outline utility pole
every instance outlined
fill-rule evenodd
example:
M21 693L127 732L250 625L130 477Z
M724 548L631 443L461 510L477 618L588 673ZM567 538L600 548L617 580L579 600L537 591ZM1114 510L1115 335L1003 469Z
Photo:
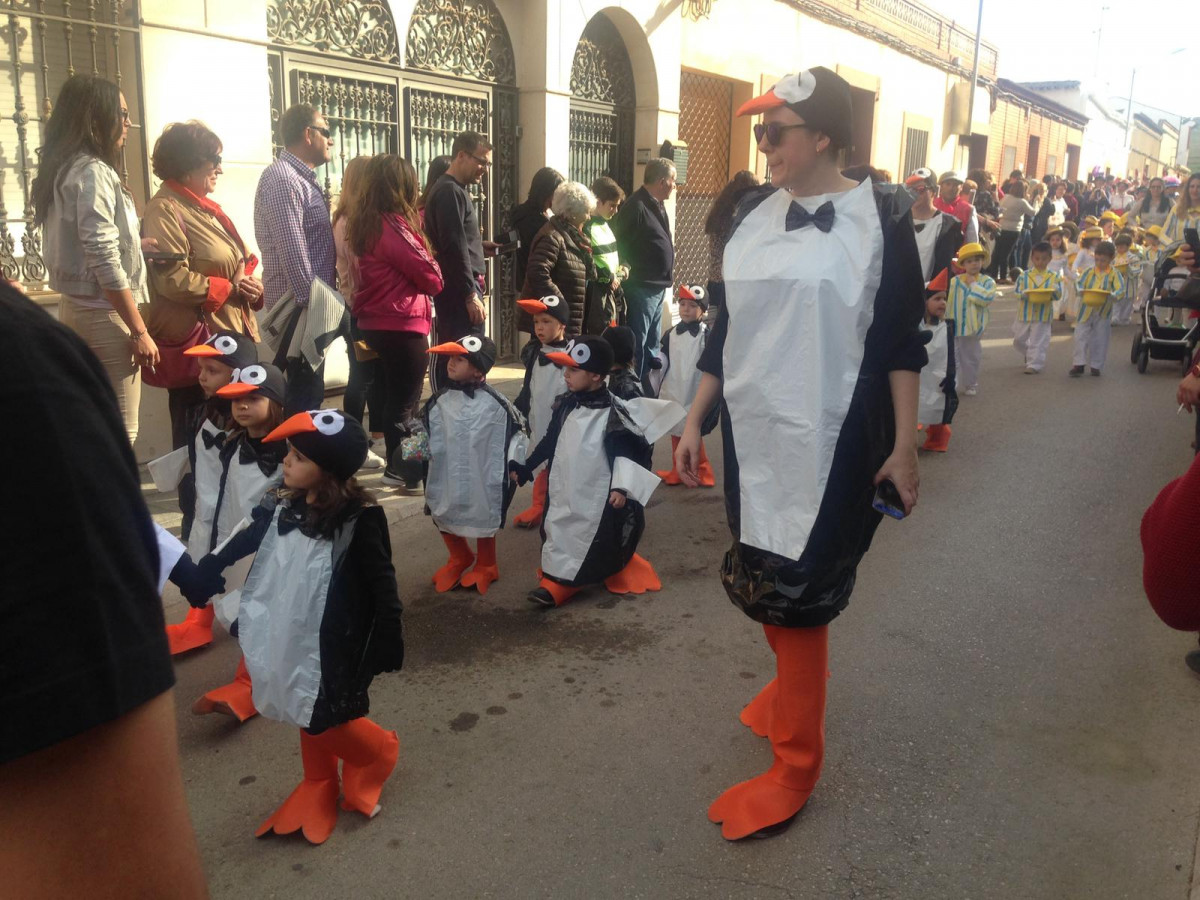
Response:
M1134 87L1137 71L1136 67L1132 70L1129 94L1127 102L1127 112L1125 128L1125 141L1126 145L1130 145L1130 135Z
M973 62L970 85L970 91L968 111L967 131L968 135L973 134L974 111L980 56L981 32L984 0L979 0L978 7L977 24L975 36Z

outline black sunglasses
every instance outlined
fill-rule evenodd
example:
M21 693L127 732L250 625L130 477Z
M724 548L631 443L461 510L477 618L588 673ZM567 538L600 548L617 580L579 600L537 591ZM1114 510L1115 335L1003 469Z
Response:
M781 142L785 131L793 129L806 129L813 130L811 126L803 124L784 125L778 122L754 124L753 129L756 143L762 143L765 135L767 144L771 146L778 146Z
M311 124L308 128L317 132L327 139L327 140L331 138L331 130L325 127L319 127Z
M217 168L221 167L222 163L222 157L220 153L215 153L208 158L213 164Z

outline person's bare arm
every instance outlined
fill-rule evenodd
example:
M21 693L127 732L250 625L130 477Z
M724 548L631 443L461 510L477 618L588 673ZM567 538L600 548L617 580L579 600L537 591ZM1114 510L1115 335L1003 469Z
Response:
M209 896L186 804L180 770L172 692L167 691L111 722L0 766L0 873L4 873L2 894L33 900L69 897L108 898L169 898L187 900Z

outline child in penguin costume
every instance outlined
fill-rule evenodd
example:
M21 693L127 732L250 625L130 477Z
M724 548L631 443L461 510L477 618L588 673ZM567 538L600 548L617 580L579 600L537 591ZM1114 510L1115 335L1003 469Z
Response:
M623 325L607 327L601 335L609 343L613 351L613 365L608 378L608 390L617 398L627 401L637 399L645 396L642 383L633 368L633 359L635 351L635 339L632 329Z
M230 401L217 395L217 390L231 381L234 371L257 361L257 347L250 338L233 331L219 331L203 343L184 350L184 355L196 358L199 364L198 382L207 397L187 444L149 463L149 470L159 491L179 490L182 504L189 505L191 525L186 544L190 558L200 560L227 535L220 534L217 519L227 459L223 456L230 420ZM166 626L170 652L175 656L210 644L213 638L212 627L215 614L212 606L190 609L183 622Z
M613 397L604 382L614 364L611 345L599 335L574 339L563 352L552 353L549 358L565 367L564 378L570 391L557 400L548 430L526 462L509 464L514 478L522 485L531 479L533 470L546 462L548 474L547 508L542 527L543 544L539 585L527 596L530 601L547 607L562 605L584 586L603 582L613 593L640 593L661 590L661 583L649 562L635 552L644 527L644 507L659 480L642 464L650 445L684 416L682 408L674 402L643 399L626 402Z
M304 780L255 834L302 832L311 843L323 843L336 825L339 791L343 797L340 808L373 817L379 810L379 796L399 757L399 737L368 719L370 685L375 675L401 669L404 653L401 604L397 593L386 516L352 477L365 461L369 440L360 423L334 410L315 410L294 415L264 438L265 442L288 441L283 488L267 494L244 526L198 566L204 572L221 571L253 553L255 557L240 598L238 637L253 684L253 705L264 717L299 727Z
M508 479L508 462L524 462L528 438L524 419L512 404L483 380L495 361L496 345L486 336L468 335L458 341L440 344L428 350L430 354L447 357L447 384L427 402L422 415L429 436L430 460L426 484L426 510L438 528L450 554L448 562L435 573L432 580L438 592L448 591L459 584L486 594L490 584L499 578L494 535L502 526L516 486ZM472 555L467 538L477 538L477 553Z
M682 285L678 294L679 322L662 337L658 360L660 368L652 368L648 374L651 386L659 398L677 401L686 410L690 409L702 374L697 365L707 341L708 327L703 320L708 308L707 292L699 285ZM674 455L683 431L682 421L671 430L671 470L656 472L666 485L681 485L682 481L674 464ZM715 487L715 476L702 442L699 451L698 473L701 487ZM714 428L720 412L715 408L706 421L702 433L707 434Z
M275 365L255 363L233 371L231 382L217 390L217 396L230 401L232 422L222 453L224 469L219 492L216 532L218 536L229 536L248 518L267 492L279 487L283 480L282 464L287 446L280 442L264 442L266 435L280 425L284 419L283 406L286 387L283 373ZM241 723L257 714L252 702L251 680L242 657L231 683L206 693L193 703L192 712L198 715L217 713L233 716ZM250 568L250 559L239 563L226 580L235 588L211 604L222 624L231 629L237 618L241 587Z
M567 346L566 330L569 324L570 306L560 297L551 295L539 299L519 299L517 305L532 316L534 332L530 340L522 350L521 357L526 367L523 387L515 401L515 407L528 419L532 444L536 446L545 434L552 415L554 401L567 390L562 374L563 367L550 360L548 354L562 350ZM514 524L522 528L532 528L540 525L544 513L548 475L547 470L541 470L534 481L532 501L528 509L514 517Z
M926 287L926 312L922 331L929 335L926 347L928 361L921 371L918 416L918 422L926 426L927 437L922 449L926 451L946 452L951 434L950 424L959 403L956 388L956 371L954 349L954 326L945 319L950 271L942 270Z

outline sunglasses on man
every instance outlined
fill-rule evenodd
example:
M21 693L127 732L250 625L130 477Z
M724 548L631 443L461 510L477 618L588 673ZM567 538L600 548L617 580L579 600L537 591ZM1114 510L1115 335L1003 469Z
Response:
M323 136L327 140L331 138L331 131L326 127L319 127L311 124L308 128L315 131Z
M757 143L762 143L765 137L767 144L772 147L777 146L783 141L783 132L794 129L816 130L806 124L797 124L785 125L781 123L772 121L773 122L755 124L752 129Z

